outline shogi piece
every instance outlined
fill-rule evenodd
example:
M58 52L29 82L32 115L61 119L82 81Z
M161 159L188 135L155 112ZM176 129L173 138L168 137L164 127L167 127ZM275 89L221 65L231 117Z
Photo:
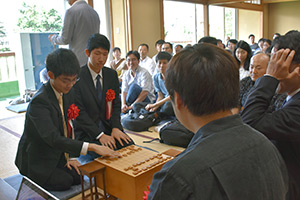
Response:
M95 196L95 199L100 199L99 197L104 198L102 199L107 199L106 191L105 174L105 166L100 164L99 162L93 161L91 162L81 166L79 166L81 180L82 192L82 200L91 196L91 199L93 200ZM84 175L88 176L90 184L90 194L89 194L85 196L84 193L84 181L83 177ZM102 187L103 191L103 194L99 193L97 189L97 183L98 181L101 182ZM93 187L92 180L94 177L94 190Z
M168 155L160 154L150 150L135 146L136 145L132 145L119 150L117 151L123 156L120 158L116 158L112 159L106 158L98 158L95 160L105 166L106 168L105 174L106 178L106 184L107 192L112 195L120 199L125 200L139 200L143 199L143 192L147 190L147 186L151 184L153 177L154 173L158 172L167 161L168 161L174 158ZM98 187L103 188L100 182Z

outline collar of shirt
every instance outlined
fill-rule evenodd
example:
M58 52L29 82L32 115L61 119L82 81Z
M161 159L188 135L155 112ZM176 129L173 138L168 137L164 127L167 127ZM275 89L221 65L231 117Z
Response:
M85 0L76 0L78 1L74 2L72 6L74 6L76 3L84 1L82 2L85 2Z
M97 73L90 68L89 64L88 63L88 68L92 77L92 79L94 83L94 84L96 88L96 84L97 78L96 80L97 75L100 75L100 79L101 85L103 85L103 81L102 70L102 68L99 73Z
M288 101L296 94L300 91L300 88L299 88L293 92L289 95L287 96L286 101Z
M59 93L53 86L50 80L50 84L54 92L57 99L58 100L60 96L63 96L63 93Z

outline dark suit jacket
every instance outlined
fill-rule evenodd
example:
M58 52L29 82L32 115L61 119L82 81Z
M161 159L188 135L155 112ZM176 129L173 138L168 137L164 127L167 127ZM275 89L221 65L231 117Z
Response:
M74 156L79 156L83 143L82 141L77 141L67 138L64 136L62 115L59 106L58 101L52 88L49 82L42 87L32 99L28 107L25 122L24 131L19 143L15 164L19 169L21 174L26 175L34 181L41 185L43 185L52 173L52 171L56 168L59 161L64 155L64 152L70 153ZM70 91L69 94L63 96L64 108L65 117L67 115L67 110L73 102L74 96L73 91Z
M98 99L94 83L91 75L87 65L86 65L81 68L80 76L80 80L74 86L76 94L76 103L80 110L79 115L75 122L75 133L77 138L84 141L91 142L97 142L96 137L102 132L110 136L112 128L117 128L123 130L122 126L120 122L120 109L121 107L119 94L120 92L119 83L118 79L117 72L107 67L103 67L102 72L103 79L102 90L102 98L101 103ZM106 92L110 89L114 90L115 94L115 98L112 102L112 116L108 121L106 118ZM102 126L99 126L99 123L102 123Z
M199 129L190 142L186 150L170 161L166 163L160 171L154 174L148 198L148 200L234 200L240 199L247 200L284 200L288 189L288 180L287 171L283 160L275 146L263 135L249 126L244 124L238 115L234 115L212 121Z
M264 76L256 81L253 92L249 95L244 108L241 114L243 121L267 136L271 140L272 140L277 147L285 161L289 172L291 185L292 190L300 195L300 92L296 94L287 102L283 108L273 112L267 112L267 109L279 83L279 81L272 77L268 76ZM300 199L298 195L295 199Z

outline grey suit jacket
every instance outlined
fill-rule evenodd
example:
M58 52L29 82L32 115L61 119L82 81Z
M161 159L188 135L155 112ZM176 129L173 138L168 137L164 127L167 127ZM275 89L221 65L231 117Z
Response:
M24 131L19 143L15 163L22 175L26 175L38 184L43 185L56 167L64 152L70 153L74 156L79 156L82 148L83 142L70 139L64 136L62 115L59 106L58 101L52 88L49 82L47 84L42 86L40 90L36 94L31 101L27 109L25 122ZM72 89L68 94L63 96L65 118L67 115L67 111L70 105L74 103L74 95Z
M71 8L67 10L65 15L63 27L60 37L54 37L52 42L56 44L63 45L69 44L69 48L75 53L78 59L81 66L87 63L87 57L84 51L86 47L88 40L92 34L99 33L100 29L100 19L96 11L91 7L84 1L75 2Z

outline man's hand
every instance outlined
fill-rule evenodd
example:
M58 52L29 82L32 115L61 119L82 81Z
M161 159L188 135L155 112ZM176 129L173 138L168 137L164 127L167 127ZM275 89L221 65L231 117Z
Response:
M155 104L148 104L145 108L147 111L154 112L159 108L159 105Z
M290 49L281 49L273 54L269 63L266 74L268 74L273 77L280 81L283 80L287 79L293 75L295 73L296 73L297 68L291 72L290 73L290 68L293 58L295 54L295 51L290 51Z
M128 110L128 106L126 104L122 106L122 111L121 109L122 113L126 113Z
M107 147L104 146L91 143L90 142L88 149L90 151L94 151L96 153L105 157L109 157L113 158L117 157L121 157L121 154L118 152L112 150Z
M104 134L99 138L99 142L103 145L112 149L116 148L116 146L115 141L113 137L105 134Z
M126 142L128 145L130 141L131 143L131 139L127 135L117 128L113 128L112 131L111 136L117 140L118 140L121 145L124 146L123 142L122 141L122 140Z
M57 34L51 34L48 36L48 39L51 43L52 41L52 37Z
M66 165L68 169L72 170L72 167L75 169L78 174L79 175L80 175L80 171L79 171L78 167L82 165L76 160L68 160Z

